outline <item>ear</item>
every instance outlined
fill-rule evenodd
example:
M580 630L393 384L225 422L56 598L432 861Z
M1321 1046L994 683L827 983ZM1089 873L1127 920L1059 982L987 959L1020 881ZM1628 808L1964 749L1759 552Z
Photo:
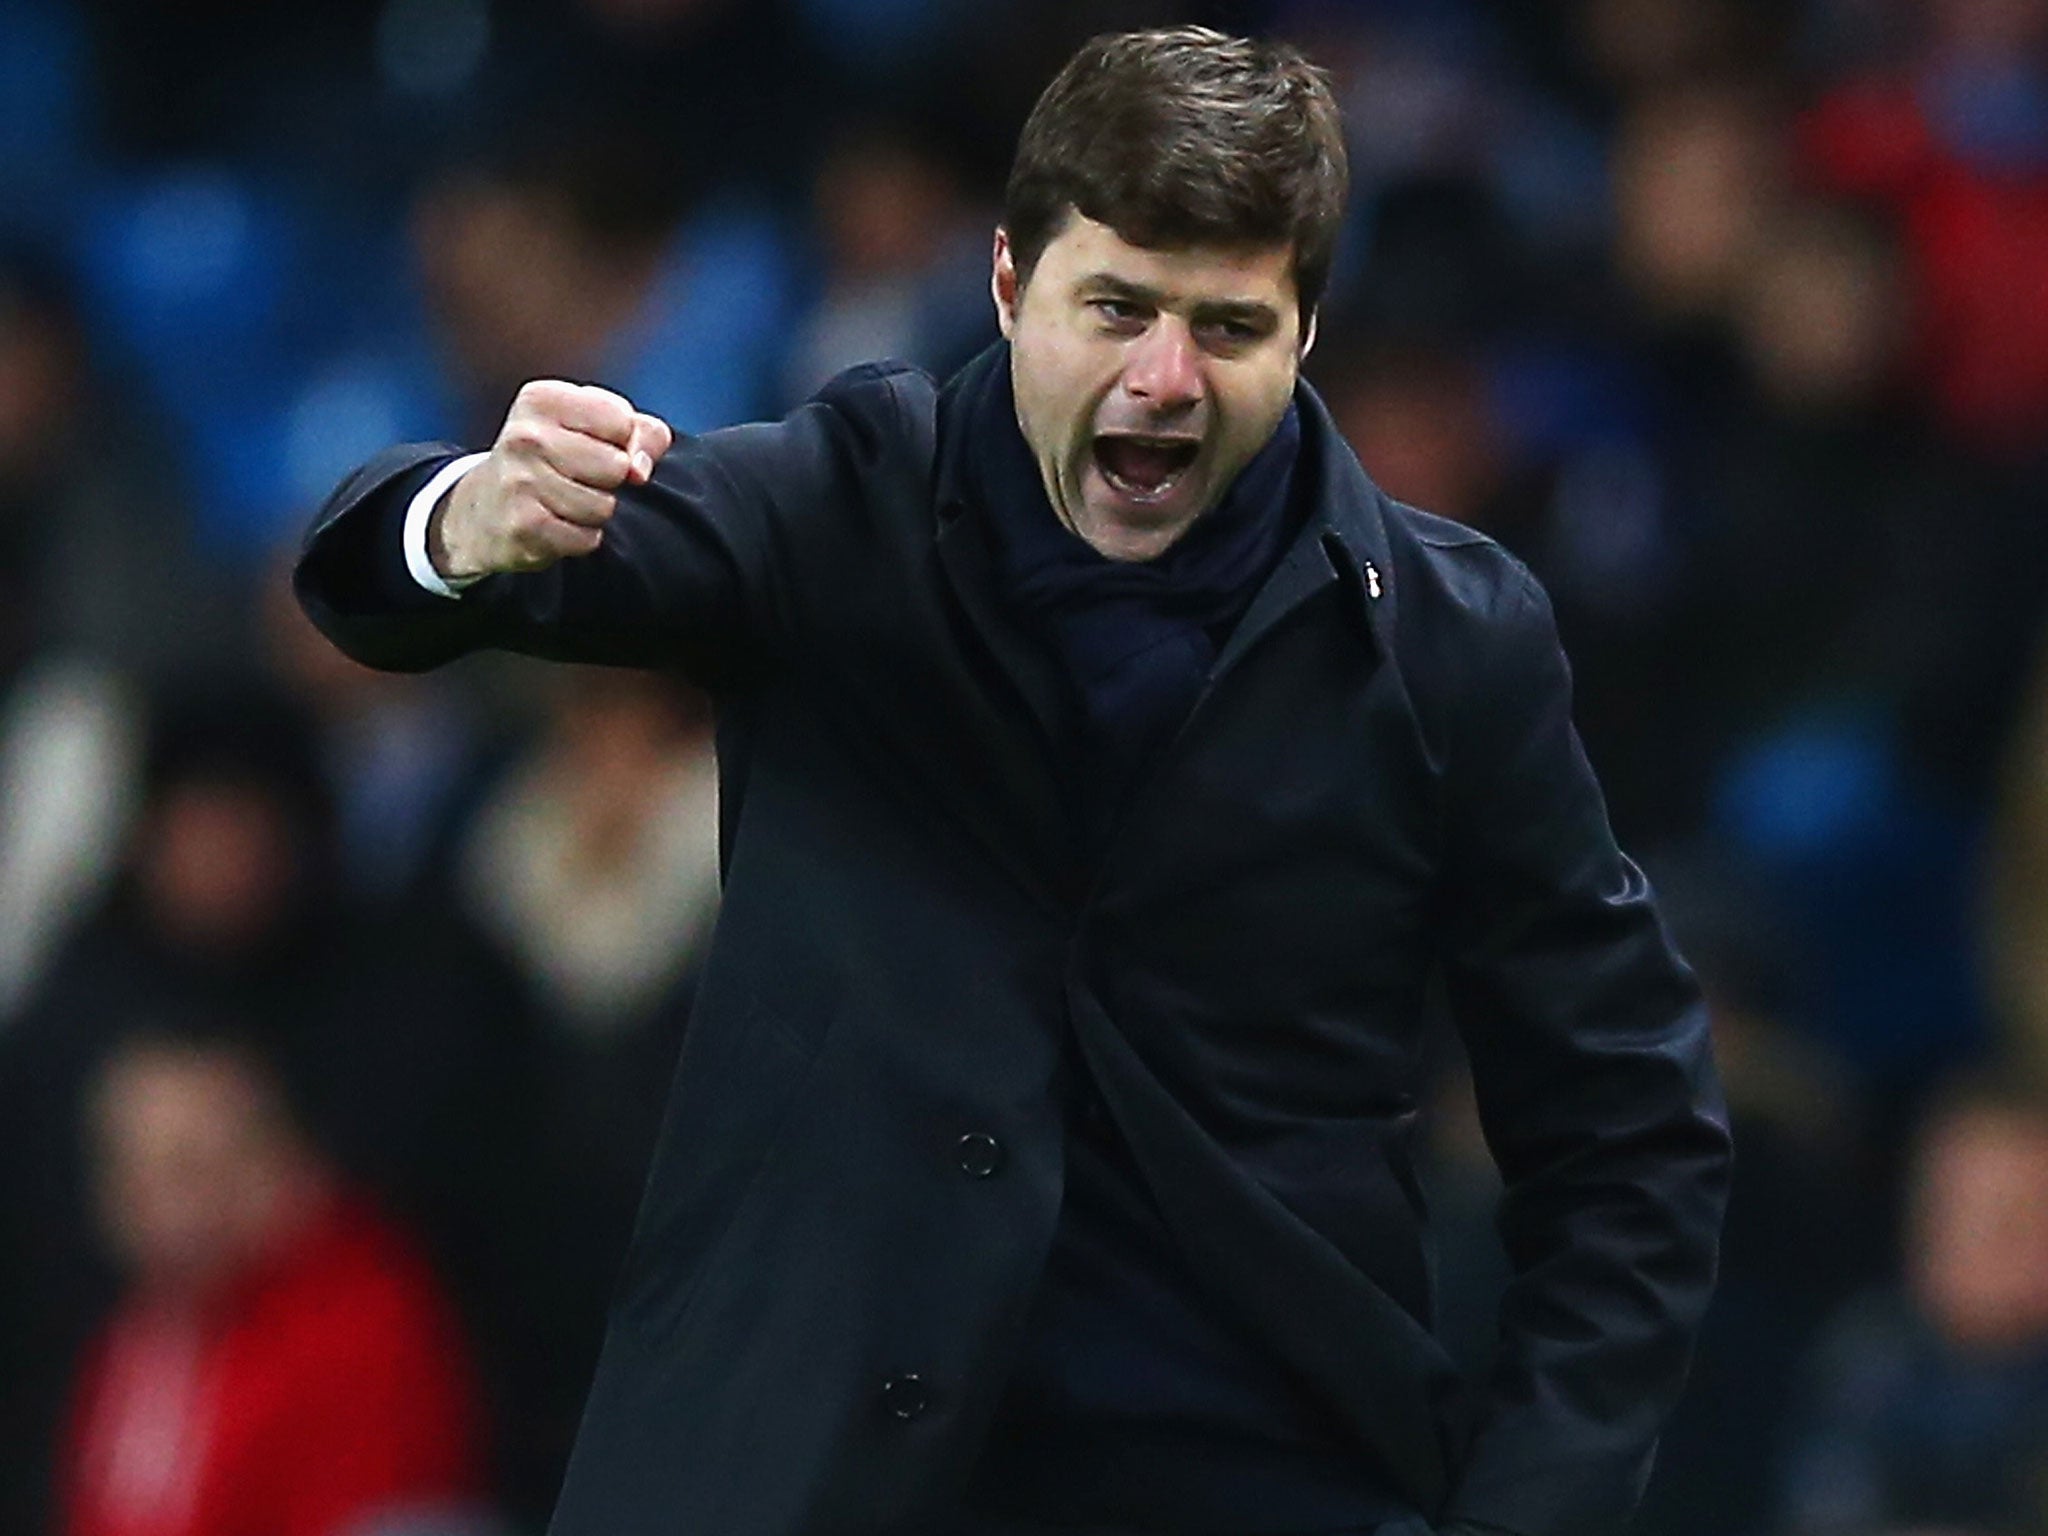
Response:
M1018 277L1006 230L998 226L994 235L991 288L1001 334L1006 338L1012 335L1018 298Z
M1318 335L1319 311L1311 311L1307 318L1299 346L1299 359L1305 360L1313 348Z

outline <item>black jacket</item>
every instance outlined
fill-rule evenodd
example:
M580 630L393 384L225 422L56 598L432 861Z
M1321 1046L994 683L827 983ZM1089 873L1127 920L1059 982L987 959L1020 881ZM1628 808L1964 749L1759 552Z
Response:
M1070 1039L1197 1274L1355 1435L1359 1451L1430 1518L1468 1518L1533 1536L1611 1529L1634 1505L1710 1288L1730 1152L1702 1008L1634 866L1619 852L1569 718L1569 682L1545 598L1526 571L1483 536L1392 502L1369 483L1311 389L1299 390L1312 517L1233 633L1200 700L1094 868L1075 849L1055 758L1056 678L994 603L953 397L911 368L855 369L785 420L684 439L622 504L598 554L531 575L490 577L454 602L415 589L398 552L402 507L450 450L395 449L351 476L319 516L296 577L307 611L347 652L374 666L418 670L486 645L566 659L686 669L718 701L725 899L599 1368L552 1530L558 1536L944 1531L997 1398L1059 1209ZM1426 1224L1410 1155L1428 993L1440 977L1473 1064L1485 1129L1508 1186L1502 1226L1515 1271L1492 1382L1469 1392L1431 1336Z

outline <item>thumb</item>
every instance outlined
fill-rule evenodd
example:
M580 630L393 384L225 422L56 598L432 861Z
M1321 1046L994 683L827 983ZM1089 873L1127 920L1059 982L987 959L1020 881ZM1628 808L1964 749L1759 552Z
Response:
M629 478L636 483L644 483L651 475L653 463L665 454L672 445L674 436L672 429L660 417L637 411L627 449L629 457Z

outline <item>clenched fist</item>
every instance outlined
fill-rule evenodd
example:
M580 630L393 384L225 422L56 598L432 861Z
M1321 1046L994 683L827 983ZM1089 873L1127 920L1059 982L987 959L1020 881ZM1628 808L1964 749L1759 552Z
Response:
M486 574L540 570L565 557L587 555L599 548L621 486L643 484L674 439L670 426L610 390L545 379L522 386L487 457L461 478L432 516L427 528L427 549L442 577L457 580Z

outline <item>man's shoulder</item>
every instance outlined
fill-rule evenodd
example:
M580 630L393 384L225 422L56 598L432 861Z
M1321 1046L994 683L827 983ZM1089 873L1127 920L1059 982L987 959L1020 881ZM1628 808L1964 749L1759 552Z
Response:
M1444 762L1458 755L1451 744L1468 737L1475 724L1545 706L1570 688L1550 604L1538 581L1521 560L1484 532L1388 498L1380 507L1398 603L1392 646L1418 720Z
M857 397L863 392L886 391L893 392L899 388L936 393L937 385L931 374L920 365L898 358L891 357L858 363L837 373L823 384L816 393L818 398L846 396Z
M1484 532L1386 496L1382 502L1383 523L1401 592L1404 619L1425 626L1487 630L1513 621L1533 609L1548 609L1539 581L1519 558Z
M940 388L930 373L913 363L891 358L860 363L833 376L812 397L812 404L829 408L857 428L875 432L906 431L915 436L929 435Z
M719 429L694 440L695 449L715 462L725 478L765 509L784 504L810 510L847 503L853 483L877 483L898 475L927 476L931 464L937 389L929 374L911 363L887 360L860 364L835 375L780 420L751 422Z

